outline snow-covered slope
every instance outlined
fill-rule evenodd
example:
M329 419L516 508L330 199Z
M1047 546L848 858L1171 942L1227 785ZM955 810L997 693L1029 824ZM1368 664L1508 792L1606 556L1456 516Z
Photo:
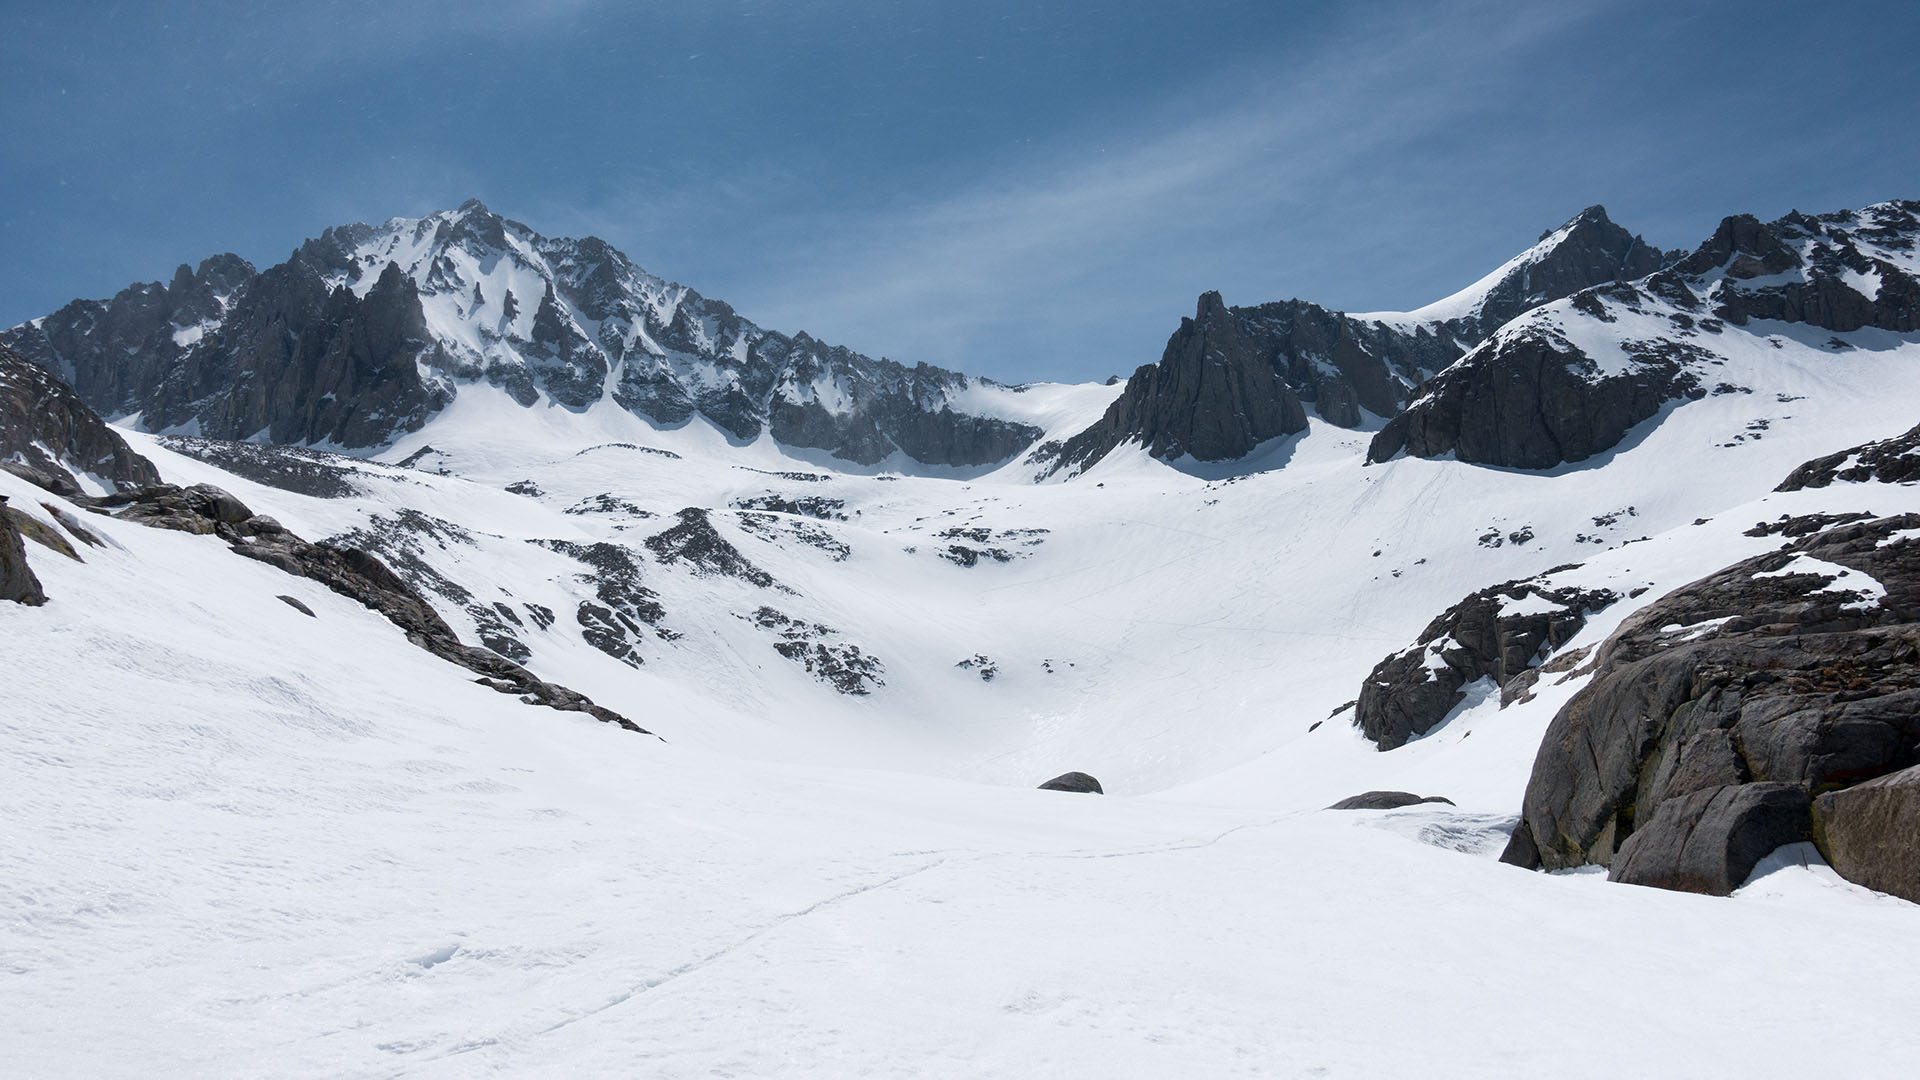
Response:
M1920 488L1886 478L1775 492L1800 463L1909 430L1920 417L1920 331L1866 325L1818 332L1758 313L1701 346L1702 396L1668 402L1601 454L1531 472L1411 455L1367 465L1370 432L1318 419L1223 463L1117 444L1072 480L1035 485L1031 460L931 468L898 446L869 464L700 416L663 424L603 392L580 404L494 391L482 374L372 457L125 430L170 483L215 483L302 536L370 549L417 588L455 631L638 722L663 742L496 694L355 603L200 537L99 517L2 471L0 493L50 531L55 507L100 533L79 562L30 546L47 605L0 604L0 751L11 779L0 801L18 839L0 857L10 979L0 990L28 1074L461 1075L492 1071L575 1074L1515 1075L1892 1073L1914 1055L1913 906L1843 883L1803 848L1778 851L1731 901L1610 885L1589 874L1533 875L1499 864L1544 731L1591 671L1559 667L1506 707L1484 680L1423 735L1384 754L1350 724L1365 679L1464 595L1516 578L1614 594L1559 651L1591 649L1647 604L1781 540L1753 526L1785 515L1920 512ZM1658 292L1544 306L1526 325L1555 328L1596 365L1631 363L1630 342L1677 329ZM966 383L943 401L1065 441L1107 412L1123 388ZM1455 805L1337 814L1327 804L1375 788L1449 797ZM434 264L411 257L341 306L412 288L428 311ZM1738 260L1758 244L1734 236L1719 263L1745 296L1774 297ZM1070 768L1099 776L1105 798L1031 790ZM455 258L448 275L491 299L513 280Z
M486 641L677 743L754 756L864 763L1012 784L1031 784L1069 768L1085 768L1122 793L1189 783L1266 754L1378 756L1339 719L1308 732L1356 694L1369 669L1467 592L1595 555L1758 499L1807 458L1905 430L1920 413L1920 383L1908 377L1912 346L1839 350L1764 349L1736 374L1745 390L1686 404L1684 422L1646 424L1603 462L1535 474L1408 458L1364 467L1365 434L1318 423L1235 464L1171 468L1138 449L1117 451L1074 482L1032 486L1020 465L962 479L838 471L826 457L808 462L769 438L741 447L704 424L663 432L606 402L579 413L478 394L459 399L430 426L381 456L412 468L359 464L339 498L301 496L233 476L207 448L132 436L172 480L217 482L306 535L365 543L412 577L468 640ZM1070 425L1102 402L1083 388L1036 387L1014 395L1036 423ZM1486 777L1486 810L1509 807L1526 766L1508 781ZM1348 793L1309 780L1283 804L1310 806Z
M81 562L39 557L52 604L0 612L11 672L0 717L11 840L4 850L9 1068L23 1075L459 1076L498 1072L579 1075L1312 1075L1794 1075L1821 1068L1868 1076L1898 1071L1917 1048L1899 1019L1920 1005L1911 975L1913 907L1853 888L1785 853L1731 902L1522 872L1492 860L1510 815L1440 807L1378 813L1315 812L1283 775L1232 777L1252 809L1216 805L1233 784L1191 789L1180 800L1074 796L860 769L749 762L525 706L469 683L355 604L191 536L87 518L108 543ZM1471 722L1476 738L1429 739L1423 780L1462 782L1475 744L1500 759L1499 724ZM1346 759L1319 783L1370 784L1397 754ZM1 473L0 492L33 507L46 496ZM283 591L314 609L311 619L273 597Z
M1410 331L1420 327L1452 329L1456 336L1475 342L1527 309L1609 280L1631 280L1651 273L1683 253L1663 253L1609 220L1603 207L1593 206L1542 236L1538 242L1458 292L1408 312L1375 312L1352 314L1352 318Z

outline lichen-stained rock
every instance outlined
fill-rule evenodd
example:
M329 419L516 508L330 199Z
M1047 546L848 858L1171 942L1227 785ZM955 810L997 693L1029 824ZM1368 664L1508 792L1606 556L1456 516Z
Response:
M1507 582L1469 595L1432 621L1413 645L1380 661L1361 686L1353 723L1382 750L1391 750L1435 728L1466 696L1463 687L1490 676L1503 688L1503 704L1524 692L1521 677L1577 633L1590 615L1619 599L1614 592L1553 585L1551 578L1558 570L1539 577Z
M1836 871L1849 880L1920 904L1920 765L1821 796L1814 803L1815 839L1821 851Z
M1807 789L1794 783L1760 782L1708 788L1663 801L1654 816L1626 839L1608 874L1613 881L1721 896L1729 895L1751 875L1756 863L1778 847L1808 839L1811 832Z

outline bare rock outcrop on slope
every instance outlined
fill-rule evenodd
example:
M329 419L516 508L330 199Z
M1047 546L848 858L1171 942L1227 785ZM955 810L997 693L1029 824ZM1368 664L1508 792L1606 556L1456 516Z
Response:
M16 465L53 479L62 494L80 491L74 471L90 475L109 487L139 486L159 482L159 473L147 459L134 452L121 437L56 376L0 344L0 462ZM22 472L32 482L43 482Z
M1920 425L1895 438L1872 442L1809 461L1796 468L1775 490L1785 492L1827 487L1836 482L1857 482L1906 483L1920 480Z
M1587 459L1618 444L1633 427L1655 416L1668 400L1705 397L1706 391L1691 364L1707 359L1697 348L1679 343L1643 346L1630 373L1601 375L1589 357L1562 335L1544 332L1516 334L1488 345L1437 377L1420 400L1388 423L1370 442L1368 461L1385 462L1403 451L1415 457L1436 457L1450 453L1465 462L1536 470ZM1633 291L1623 285L1612 292Z
M29 606L43 606L48 599L43 587L27 561L22 535L6 506L7 497L0 495L0 601L8 601Z
M625 717L568 688L539 679L524 668L490 650L466 646L423 597L377 557L361 549L307 541L291 533L271 517L255 514L235 496L211 485L178 486L162 484L95 499L82 496L68 497L97 512L152 527L219 537L238 555L271 565L291 575L312 579L380 614L402 630L410 643L480 676L475 680L500 692L515 694L527 703L591 715L597 719L642 734L645 730Z
M1383 751L1394 749L1438 726L1466 697L1465 686L1489 677L1501 690L1503 705L1527 692L1542 660L1578 633L1589 616L1619 599L1611 590L1591 590L1552 584L1551 575L1573 567L1562 567L1541 576L1499 584L1469 595L1429 623L1415 644L1380 661L1362 685L1355 708L1354 725Z
M1902 533L1920 529L1920 514L1845 523L1789 543L1778 551L1748 559L1663 597L1629 618L1599 650L1593 680L1555 716L1543 740L1525 794L1523 817L1504 858L1516 864L1558 869L1588 864L1607 865L1614 880L1715 893L1734 889L1772 847L1810 837L1830 846L1813 827L1809 802L1833 807L1831 836L1846 836L1848 808L1874 805L1845 791L1920 763L1920 544ZM1859 863L1828 847L1830 862L1859 881Z

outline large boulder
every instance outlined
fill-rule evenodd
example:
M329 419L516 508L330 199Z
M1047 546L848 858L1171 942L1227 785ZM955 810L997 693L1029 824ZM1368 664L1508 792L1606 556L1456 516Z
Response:
M1842 524L1790 542L1779 551L1748 559L1663 597L1626 620L1599 650L1592 681L1556 715L1543 738L1526 791L1522 818L1504 859L1517 864L1557 869L1593 864L1610 866L1616 879L1712 893L1732 890L1767 849L1808 835L1807 802L1920 764L1920 544L1903 534L1920 528L1920 514ZM1854 878L1865 859L1833 856L1841 873ZM1826 802L1840 821L1849 797Z
M1807 789L1792 783L1762 782L1706 788L1662 802L1652 819L1631 834L1610 868L1611 881L1724 896L1741 886L1761 859L1780 846L1808 839L1811 831Z
M212 484L199 484L184 488L168 484L158 484L93 500L94 506L114 512L119 517L145 525L205 535L218 532L228 536L251 536L258 532L279 532L279 524L268 517L258 517L238 498Z
M1820 796L1814 803L1815 840L1832 867L1846 879L1920 904L1920 765Z

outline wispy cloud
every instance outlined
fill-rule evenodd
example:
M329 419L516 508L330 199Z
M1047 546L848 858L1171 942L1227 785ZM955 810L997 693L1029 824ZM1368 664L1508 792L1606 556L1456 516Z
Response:
M1246 252L1245 228L1270 226L1276 217L1301 217L1296 235L1325 237L1341 228L1311 219L1338 198L1360 159L1426 136L1480 102L1482 73L1501 59L1565 34L1590 13L1582 5L1474 5L1411 7L1344 25L1333 48L1317 47L1303 66L1222 73L1180 89L1145 118L1070 141L1043 159L1021 161L927 203L873 214L844 213L814 221L804 244L743 283L735 299L768 325L804 328L859 347L1016 377L1031 366L1059 367L1059 357L1005 356L996 344L1013 325L1046 321L1062 331L1051 343L1022 332L1037 348L1113 350L1115 309L1152 309L1137 325L1153 325L1125 355L1091 356L1087 363L1116 370L1155 358L1176 304L1185 307L1202 287L1261 273L1209 250L1208 239L1220 238L1222 251ZM1353 222L1351 242L1378 240L1362 223ZM1286 236L1276 235L1271 260L1284 263ZM1061 307L1078 303L1088 314L1080 319Z

